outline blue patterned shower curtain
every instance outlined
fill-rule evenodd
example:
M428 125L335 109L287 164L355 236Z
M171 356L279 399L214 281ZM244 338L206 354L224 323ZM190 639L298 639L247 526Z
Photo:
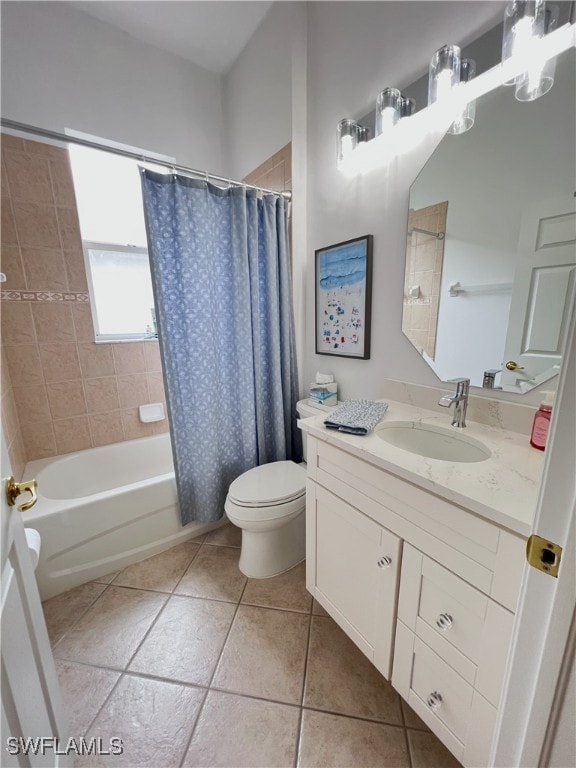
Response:
M238 187L223 190L204 181L142 170L142 182L149 251L178 493L182 522L218 520L223 514L223 506L229 483L252 466L284 459L301 460L301 438L295 422L298 387L287 222L287 201L273 194L259 199L255 190Z

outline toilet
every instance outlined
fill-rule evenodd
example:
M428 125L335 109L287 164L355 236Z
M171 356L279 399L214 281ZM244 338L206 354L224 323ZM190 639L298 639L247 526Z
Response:
M269 578L288 570L305 559L305 496L306 466L292 461L279 461L255 467L244 473L231 483L225 503L225 510L229 520L242 530L242 544L239 566L242 573L251 578ZM298 402L297 411L300 418L307 418L330 410L324 406L313 404L307 399ZM306 461L306 447L304 438L303 443L303 454Z

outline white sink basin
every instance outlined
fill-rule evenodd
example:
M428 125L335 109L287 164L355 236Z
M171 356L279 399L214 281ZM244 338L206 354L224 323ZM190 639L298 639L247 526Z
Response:
M398 448L419 455L438 460L449 462L462 462L466 463L483 461L491 457L491 450L475 439L454 430L433 425L407 421L403 422L398 421L381 425L376 433L377 437Z

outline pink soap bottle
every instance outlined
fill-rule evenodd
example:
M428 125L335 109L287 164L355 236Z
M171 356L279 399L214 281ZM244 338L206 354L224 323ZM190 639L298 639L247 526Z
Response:
M542 391L545 397L535 415L530 440L530 444L534 447L540 450L545 450L547 439L550 423L552 410L555 398L555 392L549 391Z

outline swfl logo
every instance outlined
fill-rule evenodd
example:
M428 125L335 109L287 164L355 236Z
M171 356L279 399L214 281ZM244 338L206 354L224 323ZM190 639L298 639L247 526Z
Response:
M93 737L89 739L72 737L65 741L55 737L7 737L6 751L11 755L44 755L48 754L61 755L123 755L123 742L121 738L113 737L106 741L101 738Z

